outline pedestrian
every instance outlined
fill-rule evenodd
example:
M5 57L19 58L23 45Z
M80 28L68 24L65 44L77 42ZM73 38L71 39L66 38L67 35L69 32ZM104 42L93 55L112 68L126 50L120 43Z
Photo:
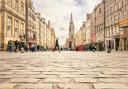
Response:
M36 50L36 46L34 42L31 47L32 52L35 52Z
M96 50L96 46L94 44L93 48L93 52L97 51Z
M107 53L111 53L111 45L108 45L107 49Z
M13 50L13 44L11 40L9 41L8 42L8 49L11 54Z
M56 40L56 44L54 48L54 50L56 50L60 52L61 52L60 47L59 49L58 37Z
M37 51L40 51L40 47L41 46L37 45Z
M31 47L31 51L34 52L34 44L32 44Z
M15 52L17 52L19 48L19 42L16 40L14 44L15 46Z

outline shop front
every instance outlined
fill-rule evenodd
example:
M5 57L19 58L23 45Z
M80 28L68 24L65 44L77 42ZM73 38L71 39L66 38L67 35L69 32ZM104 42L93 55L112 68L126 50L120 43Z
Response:
M119 50L123 51L124 50L128 50L128 18L126 19L125 19L119 22L120 28L120 45Z
M105 47L104 41L99 41L101 40L98 41L96 47L97 45L97 50L100 51L104 51L105 49L104 45Z

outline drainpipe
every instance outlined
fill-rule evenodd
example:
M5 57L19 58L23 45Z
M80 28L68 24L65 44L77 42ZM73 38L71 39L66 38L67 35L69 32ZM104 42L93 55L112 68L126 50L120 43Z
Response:
M28 0L25 0L26 7L25 8L25 14L26 12L25 17L26 20L25 25L25 32L26 44L28 47Z

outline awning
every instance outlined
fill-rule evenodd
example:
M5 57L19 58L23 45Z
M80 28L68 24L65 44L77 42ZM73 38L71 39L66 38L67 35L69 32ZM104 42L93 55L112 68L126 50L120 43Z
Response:
M120 20L119 23L120 28L128 28L128 18L127 18L123 20Z

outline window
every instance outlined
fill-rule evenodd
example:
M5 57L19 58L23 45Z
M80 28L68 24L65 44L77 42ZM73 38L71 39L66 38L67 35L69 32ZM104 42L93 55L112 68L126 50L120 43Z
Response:
M21 14L25 15L24 14L24 4L25 3L21 2Z
M14 33L14 37L18 37L19 33L19 24L18 20L15 20L15 24Z
M116 12L117 8L116 3L114 6L114 9Z
M24 26L24 25L25 24L21 23L21 28L20 33L23 34L24 34L24 29L25 31Z
M9 36L9 38L12 34L12 18L10 17L8 17L7 24L7 36Z
M19 1L17 0L15 0L15 7L16 11L19 11Z
M113 28L111 28L111 36L113 36L114 35Z
M12 0L7 0L7 4L11 7L12 7Z
M101 7L99 10L99 14L101 14Z
M108 27L110 24L110 20L108 18Z
M34 40L36 38L36 34L34 32L33 36Z
M108 36L110 36L110 29L108 29Z
M118 5L120 10L121 6L121 2L120 0L118 4L120 5Z

